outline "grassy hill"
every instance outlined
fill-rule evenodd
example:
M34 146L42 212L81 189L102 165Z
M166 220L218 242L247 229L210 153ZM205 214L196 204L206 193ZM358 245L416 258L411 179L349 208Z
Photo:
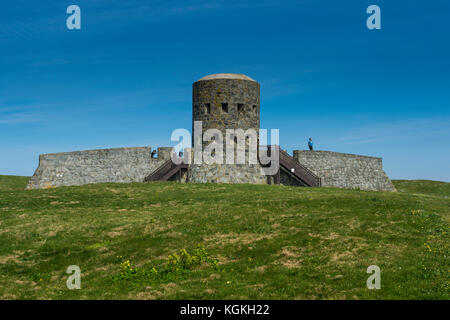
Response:
M27 183L30 178L29 177L15 176L10 176L0 175L0 191L13 191L22 190L26 187Z
M394 193L356 191L327 188L302 188L278 186L153 183L107 184L25 191L27 178L0 176L0 299L274 299L449 299L449 242L450 184L430 181L393 181L400 192ZM81 290L68 290L66 268L70 265L80 265L82 275ZM377 264L381 269L381 290L368 290L366 268Z
M417 180L413 181L409 180L397 180L393 182L398 191L408 193L425 195L438 196L446 198L450 197L450 183L436 181L422 180Z

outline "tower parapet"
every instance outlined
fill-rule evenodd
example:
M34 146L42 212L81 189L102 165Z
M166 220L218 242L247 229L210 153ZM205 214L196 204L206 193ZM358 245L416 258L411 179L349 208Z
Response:
M242 74L214 74L202 78L193 84L193 95L192 99L193 107L193 132L195 132L195 122L201 121L202 132L198 135L193 134L194 162L190 170L190 181L197 182L244 183L267 183L267 178L261 172L258 160L251 163L250 159L257 159L258 140L260 124L260 86L258 82ZM223 140L223 164L206 164L198 149L206 150L214 138L210 139L203 134L210 129L214 129L220 132ZM245 163L239 162L236 158L238 151L245 152ZM240 130L245 136L229 135L230 130ZM233 155L224 145L232 141ZM226 160L228 156L235 160L230 165Z

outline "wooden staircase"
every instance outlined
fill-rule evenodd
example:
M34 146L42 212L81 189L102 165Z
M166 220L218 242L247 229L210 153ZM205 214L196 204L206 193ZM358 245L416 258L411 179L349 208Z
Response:
M321 178L316 175L306 167L302 165L291 156L284 150L279 150L279 156L280 166L284 167L287 170L293 175L307 186L312 187L321 187Z
M311 171L297 161L285 151L280 149L277 146L276 150L279 150L279 168L277 174L274 175L274 184L280 184L280 172L282 168L288 172L301 182L302 185L312 187L321 187L321 178L316 175ZM184 163L180 164L174 164L172 160L170 158L144 179L145 182L154 181L167 181L177 174L179 174L179 178L181 181L181 174L183 169L189 169L189 165Z
M172 159L170 159L166 161L159 167L144 179L145 182L154 181L167 181L171 178L176 174L178 173L181 178L181 173L183 169L188 169L189 165L183 163L178 165L173 163Z
M280 168L278 172L275 176L275 184L280 184L280 175L281 167L291 174L303 184L303 185L311 187L321 187L321 178L316 175L311 171L303 165L297 161L284 150L279 149L279 160Z

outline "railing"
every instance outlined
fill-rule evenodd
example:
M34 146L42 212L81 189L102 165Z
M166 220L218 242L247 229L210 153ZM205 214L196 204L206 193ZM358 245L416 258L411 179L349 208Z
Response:
M180 170L184 168L188 168L188 165L183 163L178 165L174 163L173 163L172 159L170 159L166 161L159 167L153 172L144 179L145 182L152 181L163 181L169 179L174 174Z
M287 169L295 176L307 185L313 187L321 187L321 178L316 175L311 171L303 165L297 161L285 151L280 149L279 154L280 165L281 165Z
M279 161L280 165L286 169L298 179L306 185L313 187L321 187L321 178L316 175L311 171L303 165L297 161L285 151L278 148L279 152ZM159 167L145 178L144 181L156 181L167 180L182 169L187 168L190 166L187 164L178 164L173 163L172 159L168 159ZM279 183L279 173L278 175L278 179L276 179L276 183ZM269 151L269 155L272 150L268 145Z

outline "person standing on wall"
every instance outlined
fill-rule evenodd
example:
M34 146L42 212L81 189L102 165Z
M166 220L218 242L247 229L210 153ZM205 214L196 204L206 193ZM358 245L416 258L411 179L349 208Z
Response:
M313 151L313 145L312 138L309 138L308 145L310 151Z

